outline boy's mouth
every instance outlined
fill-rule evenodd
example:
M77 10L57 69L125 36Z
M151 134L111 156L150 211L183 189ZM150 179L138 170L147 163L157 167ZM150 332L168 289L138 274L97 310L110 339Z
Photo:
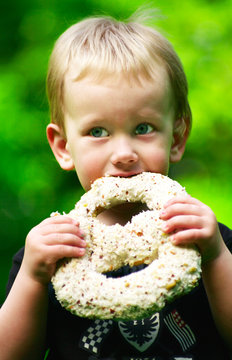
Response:
M127 178L135 176L140 174L142 172L122 172L118 173L106 174L106 176L121 177Z

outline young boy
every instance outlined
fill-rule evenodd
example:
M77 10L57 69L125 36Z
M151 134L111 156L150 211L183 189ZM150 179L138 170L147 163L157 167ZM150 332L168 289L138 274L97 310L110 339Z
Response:
M64 257L80 257L84 255L86 243L78 222L66 216L50 217L31 230L27 237L25 247L16 254L8 285L8 296L0 311L0 347L1 359L43 359L46 351L50 349L47 359L59 360L88 359L144 359L162 360L173 359L216 360L229 359L232 341L232 232L223 225L218 225L214 214L208 207L190 196L177 197L166 204L160 215L164 222L164 232L172 234L171 239L175 244L196 244L202 254L202 282L191 293L168 305L161 312L141 321L120 322L83 319L73 315L62 308L55 298L50 281L55 271L57 261ZM65 170L75 170L83 187L87 192L94 180L106 174L114 176L127 177L146 171L168 174L169 162L176 163L182 158L191 125L191 113L187 98L187 82L179 59L169 42L159 33L152 28L142 25L136 20L126 23L100 17L85 20L71 27L59 38L52 53L48 75L48 94L51 110L51 122L47 128L48 141L59 164ZM139 210L132 204L125 204L113 208L101 214L101 220L108 224L118 223L124 224Z

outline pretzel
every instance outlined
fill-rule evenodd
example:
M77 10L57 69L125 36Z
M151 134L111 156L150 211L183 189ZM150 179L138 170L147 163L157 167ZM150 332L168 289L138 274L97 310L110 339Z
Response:
M201 260L199 252L192 246L176 246L171 243L169 236L162 231L162 225L163 221L159 218L159 214L165 203L171 198L177 195L186 194L185 189L178 183L163 175L145 172L130 178L110 177L103 177L96 180L89 191L83 195L72 211L68 215L73 218L78 219L81 229L85 232L87 244L86 254L81 258L65 259L59 266L52 280L57 298L62 305L73 314L83 317L93 318L122 320L142 319L161 309L168 303L192 290L197 285L201 272ZM98 214L104 210L126 202L140 202L146 205L148 209L136 215L124 226L117 224L109 226L99 221ZM108 277L105 273L117 270L124 266L135 267L144 263L144 269L118 278Z

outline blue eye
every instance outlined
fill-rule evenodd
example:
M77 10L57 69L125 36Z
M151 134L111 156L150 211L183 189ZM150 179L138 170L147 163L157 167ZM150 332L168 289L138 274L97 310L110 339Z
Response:
M91 130L89 133L91 136L96 137L105 137L109 135L108 131L105 129L101 127L96 127L92 129Z
M154 130L153 126L147 123L142 123L138 125L135 130L135 134L138 135L142 135L150 133Z

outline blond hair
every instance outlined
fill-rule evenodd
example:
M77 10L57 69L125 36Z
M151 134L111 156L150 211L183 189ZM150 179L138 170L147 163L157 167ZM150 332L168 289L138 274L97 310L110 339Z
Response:
M180 60L169 41L158 31L151 26L144 25L141 21L141 17L136 19L125 21L119 21L110 17L94 17L83 20L67 29L57 40L50 58L47 80L47 93L50 106L51 117L51 121L58 124L62 129L64 125L64 105L63 96L65 76L71 65L75 70L75 80L77 81L91 75L99 80L110 75L122 74L129 78L138 79L143 77L153 81L158 65L162 65L167 71L173 91L176 109L176 119L184 118L191 124L191 112L187 97L188 93L188 87L186 77Z

